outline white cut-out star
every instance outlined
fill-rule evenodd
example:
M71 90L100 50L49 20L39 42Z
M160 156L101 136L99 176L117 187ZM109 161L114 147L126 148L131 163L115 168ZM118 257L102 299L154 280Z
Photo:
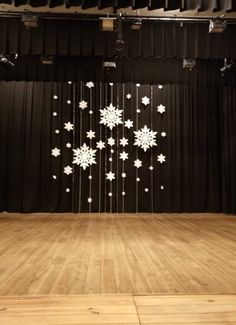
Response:
M114 138L110 137L108 140L108 144L111 146L114 146L115 145L115 141Z
M143 167L142 166L142 161L138 159L137 158L134 162L134 166L137 168Z
M114 173L110 171L109 173L106 173L106 179L110 181L114 180L115 178L115 173Z
M92 203L92 198L90 196L88 199L88 203Z
M127 140L124 136L121 140L120 138L120 145L124 147L127 145L128 145L128 138Z
M113 86L113 83L111 82L108 84L111 86Z
M89 89L94 87L94 83L91 81L90 81L86 83L86 87L90 88Z
M165 160L166 156L162 154L158 155L157 161L161 163L161 165L164 161L165 163Z
M101 141L96 142L96 148L100 149L101 151L104 147L105 149L105 142L104 142L100 140Z
M166 132L162 132L161 135L162 137L166 137Z
M127 99L131 99L131 94L129 92L126 96Z
M72 173L72 169L69 165L65 167L64 168L64 173L68 175Z
M56 146L55 148L51 150L51 155L55 157L59 156L60 154L60 148L59 150Z
M89 132L85 132L87 133L87 138L92 139L95 137L95 132L91 130L87 131Z
M67 148L71 148L71 143L67 143L66 146Z
M161 104L157 106L157 112L160 112L158 113L163 114L165 111L165 106Z
M127 159L128 159L128 152L127 154L124 150L121 154L120 152L120 157L119 158L124 161Z
M143 103L146 107L149 103L150 105L150 100L147 96L143 96L145 97L142 97L142 105Z
M124 173L121 174L122 178L126 178L126 173L122 172Z
M83 111L86 107L87 108L88 103L85 101L83 100L79 102L79 108L83 109Z
M64 130L65 128L68 132L69 131L73 130L73 124L70 122L66 122L68 123L64 123Z
M129 119L124 122L126 124L124 126L128 128L129 130L132 126L133 128L133 121L132 121Z

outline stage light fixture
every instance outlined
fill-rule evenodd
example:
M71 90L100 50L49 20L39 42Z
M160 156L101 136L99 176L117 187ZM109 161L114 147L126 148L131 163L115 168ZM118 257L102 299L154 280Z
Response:
M25 14L23 15L21 20L24 25L26 29L37 28L38 26L38 16L33 14Z
M185 58L183 60L183 68L188 69L191 71L196 65L196 61L195 59Z
M224 66L220 68L220 71L222 75L222 77L224 76L226 72L230 71L236 68L236 64L235 61L231 60L228 63L228 59L226 57L224 60Z
M115 69L116 67L116 62L114 61L104 61L103 64L103 68L106 69L110 69L108 70L112 69Z
M15 65L15 60L16 60L18 55L16 54L12 55L0 54L0 62L1 66L2 66L7 69L10 69L14 67Z
M209 27L209 33L220 33L224 32L227 26L226 21L222 21L221 19L217 19L213 20L210 20Z
M115 30L115 26L116 18L114 17L100 17L99 20L100 30L103 31L107 31L105 32L109 31L111 32Z
M138 20L134 20L131 25L131 30L135 30L136 31L141 29L142 25L142 20L140 19L136 19Z
M42 64L47 65L52 65L54 63L54 59L53 56L49 55L50 56L43 55L45 56L41 56L40 60Z

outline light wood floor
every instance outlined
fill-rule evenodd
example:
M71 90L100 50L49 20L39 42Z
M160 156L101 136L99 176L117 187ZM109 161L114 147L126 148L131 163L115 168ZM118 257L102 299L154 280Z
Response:
M64 295L91 294L187 294L236 294L236 217L219 214L135 214L95 214L91 215L85 214L1 214L0 215L0 296L60 294ZM151 316L143 316L143 323L149 323Z
M132 325L146 325L150 324L161 325L208 325L215 325L219 324L228 325L236 324L236 296L231 295L213 296L209 295L201 296L192 295L188 296L145 296L103 295L85 296L59 296L15 297L0 297L0 325L83 325L87 324Z

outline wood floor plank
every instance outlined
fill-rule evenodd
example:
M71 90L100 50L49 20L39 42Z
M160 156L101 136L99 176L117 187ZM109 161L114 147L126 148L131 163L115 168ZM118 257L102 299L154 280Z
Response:
M222 214L89 214L52 214L42 213L32 214L0 213L0 295L30 295L63 294L67 295L92 294L164 294L236 294L236 289L236 217Z

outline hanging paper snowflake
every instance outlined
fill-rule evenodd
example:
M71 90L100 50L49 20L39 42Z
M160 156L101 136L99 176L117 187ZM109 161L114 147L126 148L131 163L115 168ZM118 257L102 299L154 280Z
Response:
M90 148L84 143L80 148L74 149L73 150L74 154L74 158L73 163L78 165L84 169L84 170L88 167L93 164L96 164L95 158L95 154L97 150L94 150Z
M114 129L112 128L120 124L123 124L121 116L123 111L118 109L111 104L110 105L100 111L101 113L101 117L100 124L103 124L110 128L110 130Z
M135 140L134 145L135 145L142 148L145 152L151 147L156 146L156 134L158 133L151 130L145 125L141 130L135 131L134 132L135 136Z

